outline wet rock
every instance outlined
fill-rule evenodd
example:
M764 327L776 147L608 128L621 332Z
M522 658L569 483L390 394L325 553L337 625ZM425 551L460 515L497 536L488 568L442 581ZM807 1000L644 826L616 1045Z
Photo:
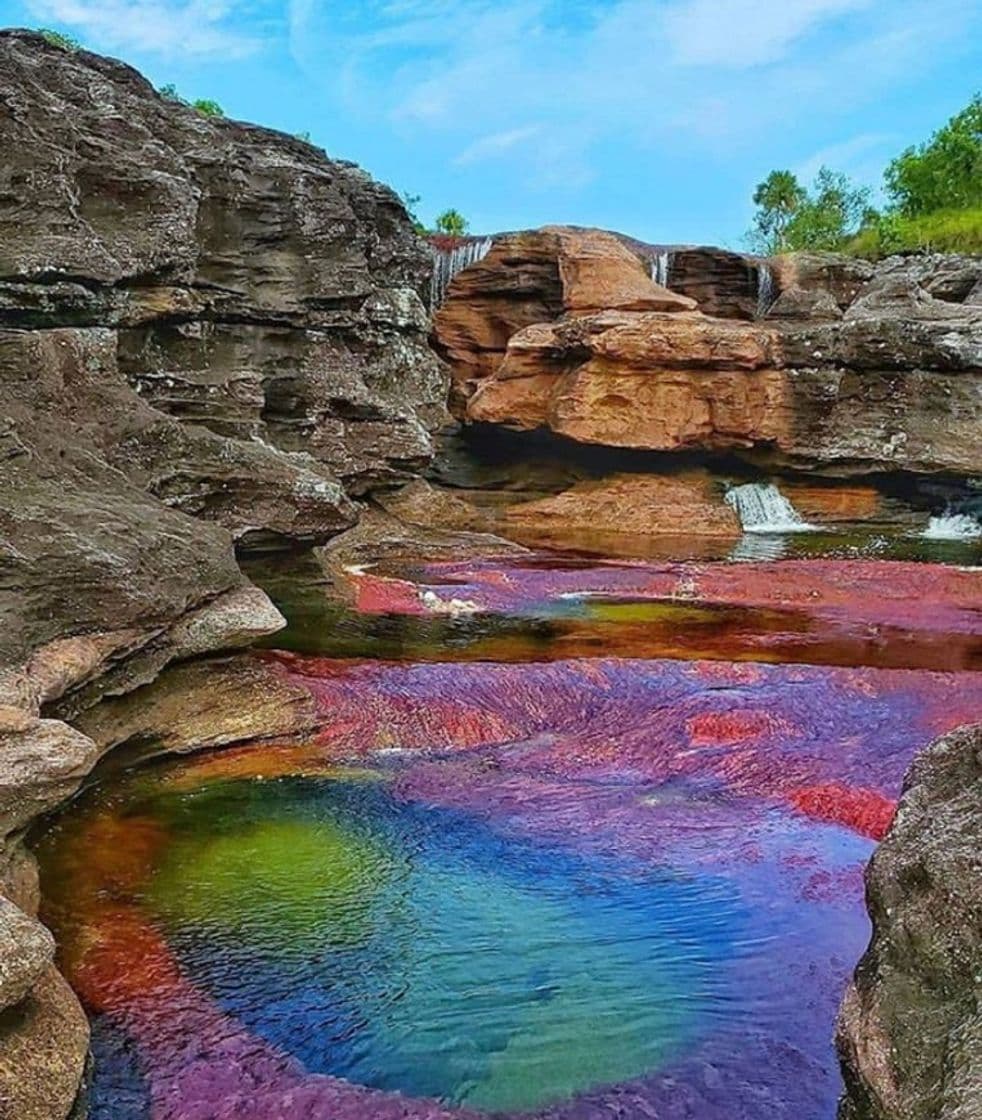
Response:
M25 998L0 1014L0 1120L65 1120L72 1111L83 1074L89 1046L88 1022L72 990L52 966L44 973Z
M714 317L751 320L757 316L760 300L760 261L756 258L714 247L704 247L673 249L668 258L668 283L671 290L694 300L701 312Z
M527 530L535 533L560 534L567 531L589 531L649 536L670 536L678 534L695 537L738 538L742 531L738 517L706 476L617 475L603 481L582 483L554 497L511 507L504 516L508 531Z
M978 1016L979 970L982 948L982 726L975 725L944 736L918 757L909 771L894 822L869 864L866 881L873 936L844 1000L840 1015L838 1042L846 1089L840 1110L841 1120L973 1120L982 1113L982 1022Z

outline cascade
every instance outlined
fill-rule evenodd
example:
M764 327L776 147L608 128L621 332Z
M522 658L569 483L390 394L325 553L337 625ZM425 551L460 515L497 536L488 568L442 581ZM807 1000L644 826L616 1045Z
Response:
M657 253L650 261L650 271L651 279L657 284L663 287L668 287L669 274L671 266L671 258L672 254L668 251L662 250Z
M434 249L433 271L431 277L431 310L443 304L450 283L459 272L485 257L492 247L493 239L489 237L468 240L450 250Z
M761 262L756 266L757 296L756 317L761 318L765 315L775 300L776 296L773 272L768 264Z
M921 534L922 538L942 540L968 540L982 537L982 523L971 515L946 512L944 515L930 517L928 525Z
M726 494L726 501L738 514L744 531L748 533L768 533L777 534L812 531L815 527L804 521L787 498L785 498L774 484L752 483L732 487Z

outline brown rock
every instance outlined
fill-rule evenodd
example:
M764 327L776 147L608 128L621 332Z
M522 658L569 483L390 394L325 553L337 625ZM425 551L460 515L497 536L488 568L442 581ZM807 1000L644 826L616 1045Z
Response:
M404 522L431 528L437 526L442 530L477 532L486 532L490 530L493 520L488 513L446 489L434 486L422 479L418 479L397 491L389 494L380 494L377 499L379 505L389 514Z
M507 512L504 519L508 532L527 530L552 536L569 531L592 531L600 533L622 533L634 536L668 536L683 534L688 536L738 539L741 534L740 520L706 476L668 476L623 474L598 482L584 482L554 497L513 506Z
M616 236L601 231L555 226L499 237L485 258L461 272L451 283L444 303L433 316L433 338L438 350L446 357L461 391L467 394L472 383L493 373L513 335L525 327L553 321L565 314L575 316L609 308L625 310L682 311L694 309L695 303L653 283L642 262Z
M776 288L780 292L795 289L811 292L827 292L840 309L844 310L852 303L869 280L874 276L876 269L870 262L858 258L835 253L803 251L785 254L773 258L768 262L773 274Z
M719 318L752 320L757 316L759 300L761 262L756 258L718 248L704 247L674 249L667 256L667 281L671 290L694 300L702 313Z
M54 955L54 940L46 928L7 899L0 897L0 1012L20 1002L52 963Z
M89 1039L88 1022L72 990L53 967L47 970L25 999L0 1014L0 1120L66 1120L73 1108L87 1058Z
M228 659L195 661L170 667L148 685L119 697L108 699L78 716L77 725L101 752L124 747L126 763L154 754L210 749L249 740L265 740L290 737L309 732L318 726L312 698L306 691L288 682L274 663L259 655L240 655Z
M806 521L814 521L820 524L843 522L871 522L879 520L884 511L885 502L883 496L876 488L867 486L823 486L792 481L782 481L781 490Z
M973 1120L982 1114L982 1022L978 1013L979 971L982 949L982 725L958 730L932 744L912 765L892 827L871 860L865 878L874 935L842 1004L837 1040L846 1088L839 1115L845 1120Z

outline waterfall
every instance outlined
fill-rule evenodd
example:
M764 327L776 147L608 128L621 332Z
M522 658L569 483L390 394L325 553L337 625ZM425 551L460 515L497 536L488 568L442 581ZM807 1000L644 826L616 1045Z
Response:
M763 318L774 302L776 297L774 278L772 270L766 262L760 262L756 267L757 300L756 313L756 318Z
M484 258L492 248L493 238L469 239L449 251L434 248L433 270L431 276L431 310L439 307L444 301L449 286L454 277L465 268Z
M727 502L738 513L744 532L780 534L815 530L815 526L804 521L789 501L785 498L774 484L752 483L733 487L728 490L725 497Z
M663 250L656 253L650 260L650 274L653 282L663 287L668 287L669 275L672 261L670 252Z
M982 537L982 524L975 518L966 514L947 513L943 515L930 517L928 525L921 534L922 538L941 540L968 540Z

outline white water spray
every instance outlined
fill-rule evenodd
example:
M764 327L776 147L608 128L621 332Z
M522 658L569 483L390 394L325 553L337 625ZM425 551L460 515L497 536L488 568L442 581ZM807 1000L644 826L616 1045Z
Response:
M492 247L493 239L489 237L481 239L471 239L450 250L434 249L433 271L431 277L431 309L437 308L444 302L449 285L455 276L465 268L483 259Z
M920 535L923 539L946 540L970 540L982 537L982 523L972 516L965 514L946 513L945 515L931 517L927 526Z
M671 260L672 254L667 251L659 251L650 261L650 274L653 282L663 287L668 287L669 274L671 266Z
M773 272L768 264L761 262L756 267L757 295L756 318L763 318L776 299L775 282Z
M733 487L726 492L725 500L737 512L745 533L780 534L813 531L816 527L804 521L787 498L785 498L774 484L751 483Z

